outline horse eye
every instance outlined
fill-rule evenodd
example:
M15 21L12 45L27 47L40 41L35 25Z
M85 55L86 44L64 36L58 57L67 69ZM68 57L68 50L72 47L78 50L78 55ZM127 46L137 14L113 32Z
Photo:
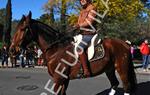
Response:
M24 31L26 29L21 29L21 31Z
M25 30L27 33L28 29L28 28L26 28Z
M21 31L23 31L27 32L28 30L28 28L22 28Z

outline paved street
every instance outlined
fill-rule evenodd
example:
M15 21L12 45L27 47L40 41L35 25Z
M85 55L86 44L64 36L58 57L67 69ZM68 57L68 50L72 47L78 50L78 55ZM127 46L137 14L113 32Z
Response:
M53 95L49 93L47 93L49 92L45 90L44 87L50 78L47 72L47 69L45 68L23 68L25 69L19 68L0 68L0 95L39 95L43 92L48 94L46 95ZM67 91L67 95L107 95L109 87L110 87L108 80L104 74L101 75L94 78L78 80L75 80L71 81L69 87ZM150 87L150 74L149 72L145 73L141 71L139 71L139 68L136 69L138 81L138 88L137 95L149 95L150 91L149 89ZM116 95L122 95L120 91L123 91L119 89L119 94ZM120 87L122 88L121 82L119 86ZM51 84L50 87L51 89ZM47 94L42 94L45 95ZM138 69L138 73L137 71ZM138 68L138 65L137 66Z

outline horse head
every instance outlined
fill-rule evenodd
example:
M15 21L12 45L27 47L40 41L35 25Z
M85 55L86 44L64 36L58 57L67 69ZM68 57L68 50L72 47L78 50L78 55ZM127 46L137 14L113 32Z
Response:
M45 51L51 46L53 46L59 43L65 42L70 40L72 38L68 36L63 33L61 33L52 28L52 27L45 24L39 21L35 20L30 17L32 17L32 13L30 11L29 14L26 16L23 15L20 21L17 26L16 31L12 39L12 44L11 42L10 51L13 48L18 46L22 48L26 48L27 45L33 41L37 43L43 51Z
M32 29L30 29L31 23L31 18L32 14L30 11L29 14L26 16L23 15L21 19L16 28L16 31L12 39L12 42L10 46L10 50L11 50L18 46L25 48L33 39L32 36L33 38L32 34L33 35L30 30Z

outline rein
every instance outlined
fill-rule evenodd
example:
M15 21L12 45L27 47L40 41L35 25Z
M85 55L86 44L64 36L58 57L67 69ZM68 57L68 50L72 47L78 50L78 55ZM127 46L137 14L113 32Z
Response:
M54 41L53 43L49 45L47 49L44 50L44 54L45 53L54 45L60 42L66 38L67 37L61 37L63 38L58 37L57 36L58 40ZM75 28L73 29L69 32L67 33L70 33L70 38L74 36L74 35L78 35L74 33L77 33L74 31L78 29ZM61 39L59 39L59 38L60 38Z
M63 37L59 39L59 38L58 36L58 40L55 41L47 47L44 51L44 53L45 53L53 46L58 43L59 43L67 37Z
M51 47L57 43L58 43L62 40L57 40L55 41L47 47L44 51L45 54Z

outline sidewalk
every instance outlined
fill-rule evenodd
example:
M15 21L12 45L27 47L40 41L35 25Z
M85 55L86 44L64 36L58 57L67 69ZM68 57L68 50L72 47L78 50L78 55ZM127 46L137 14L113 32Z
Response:
M150 76L150 63L148 67L149 69L149 71L145 72L145 70L144 72L142 66L141 61L134 61L134 69L137 74L149 74ZM34 68L44 69L48 69L47 68L46 66L34 66ZM8 66L11 67L10 59L9 58ZM1 67L1 59L0 61L0 69ZM18 63L19 63L18 59L17 62Z
M147 71L143 71L142 64L134 64L135 72L138 74L149 74L150 76L150 63L148 67L149 70Z

